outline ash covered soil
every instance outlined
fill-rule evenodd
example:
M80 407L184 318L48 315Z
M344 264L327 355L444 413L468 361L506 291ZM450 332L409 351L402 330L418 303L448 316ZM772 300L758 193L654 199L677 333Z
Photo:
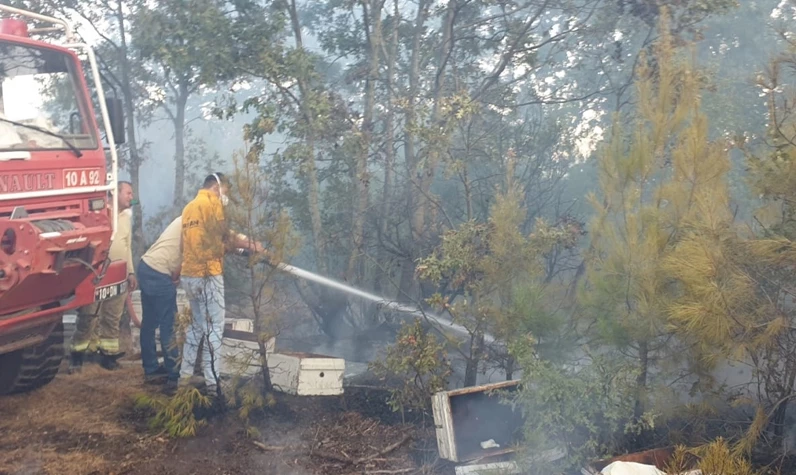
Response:
M0 474L242 474L287 475L377 473L453 474L452 467L442 464L437 457L433 430L403 423L385 404L385 394L377 390L349 388L343 397L309 398L278 394L276 407L254 423L261 435L248 438L245 428L233 411L211 417L192 439L171 439L150 429L147 414L135 409L135 395L158 390L143 384L141 368L135 363L112 373L90 364L80 374L69 375L62 370L52 383L32 393L0 397Z

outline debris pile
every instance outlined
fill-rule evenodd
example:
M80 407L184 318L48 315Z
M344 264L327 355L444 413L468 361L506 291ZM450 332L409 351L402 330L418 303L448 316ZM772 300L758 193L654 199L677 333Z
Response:
M346 412L332 420L326 418L317 426L327 428L324 432L317 431L310 435L310 457L321 473L332 475L342 475L350 473L410 473L416 471L417 467L407 448L413 437L413 428L409 426L385 426L377 420L364 417L358 413Z

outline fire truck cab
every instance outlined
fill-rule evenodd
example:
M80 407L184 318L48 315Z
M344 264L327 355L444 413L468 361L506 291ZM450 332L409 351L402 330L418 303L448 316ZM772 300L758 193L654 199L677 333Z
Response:
M79 42L66 21L6 6L0 4L0 395L31 390L50 382L57 372L64 354L63 313L125 291L127 272L124 261L109 262L108 251L116 228L118 212L116 200L117 164L116 144L124 142L124 121L120 99L105 99L95 55L88 45ZM77 52L85 56L89 64L95 95L91 96ZM107 144L107 155L97 122L93 101L98 105ZM58 44L35 39L40 34L59 35Z

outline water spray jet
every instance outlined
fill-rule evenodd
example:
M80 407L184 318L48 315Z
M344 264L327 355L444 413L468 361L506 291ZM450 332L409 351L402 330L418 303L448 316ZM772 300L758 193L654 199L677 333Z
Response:
M279 270L299 278L311 281L375 303L380 307L422 318L436 323L443 329L451 330L467 337L472 335L464 326L455 323L441 316L426 312L420 308L399 303L362 290L327 277L284 263L273 264L264 258L263 262ZM487 343L493 343L495 338L486 333L483 340ZM248 250L240 249L236 253L244 256L249 255Z

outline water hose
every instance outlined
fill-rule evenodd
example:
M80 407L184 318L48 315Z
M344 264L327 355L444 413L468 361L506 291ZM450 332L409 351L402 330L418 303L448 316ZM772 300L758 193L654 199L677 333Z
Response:
M465 327L440 316L424 311L420 308L401 304L326 277L283 263L273 264L265 255L254 263L261 262L297 277L317 283L373 302L381 307L433 321L443 329L451 330L468 338L472 336L470 331ZM235 253L245 256L251 256L250 250L242 249L237 249ZM484 342L493 343L495 339L492 335L484 334Z

